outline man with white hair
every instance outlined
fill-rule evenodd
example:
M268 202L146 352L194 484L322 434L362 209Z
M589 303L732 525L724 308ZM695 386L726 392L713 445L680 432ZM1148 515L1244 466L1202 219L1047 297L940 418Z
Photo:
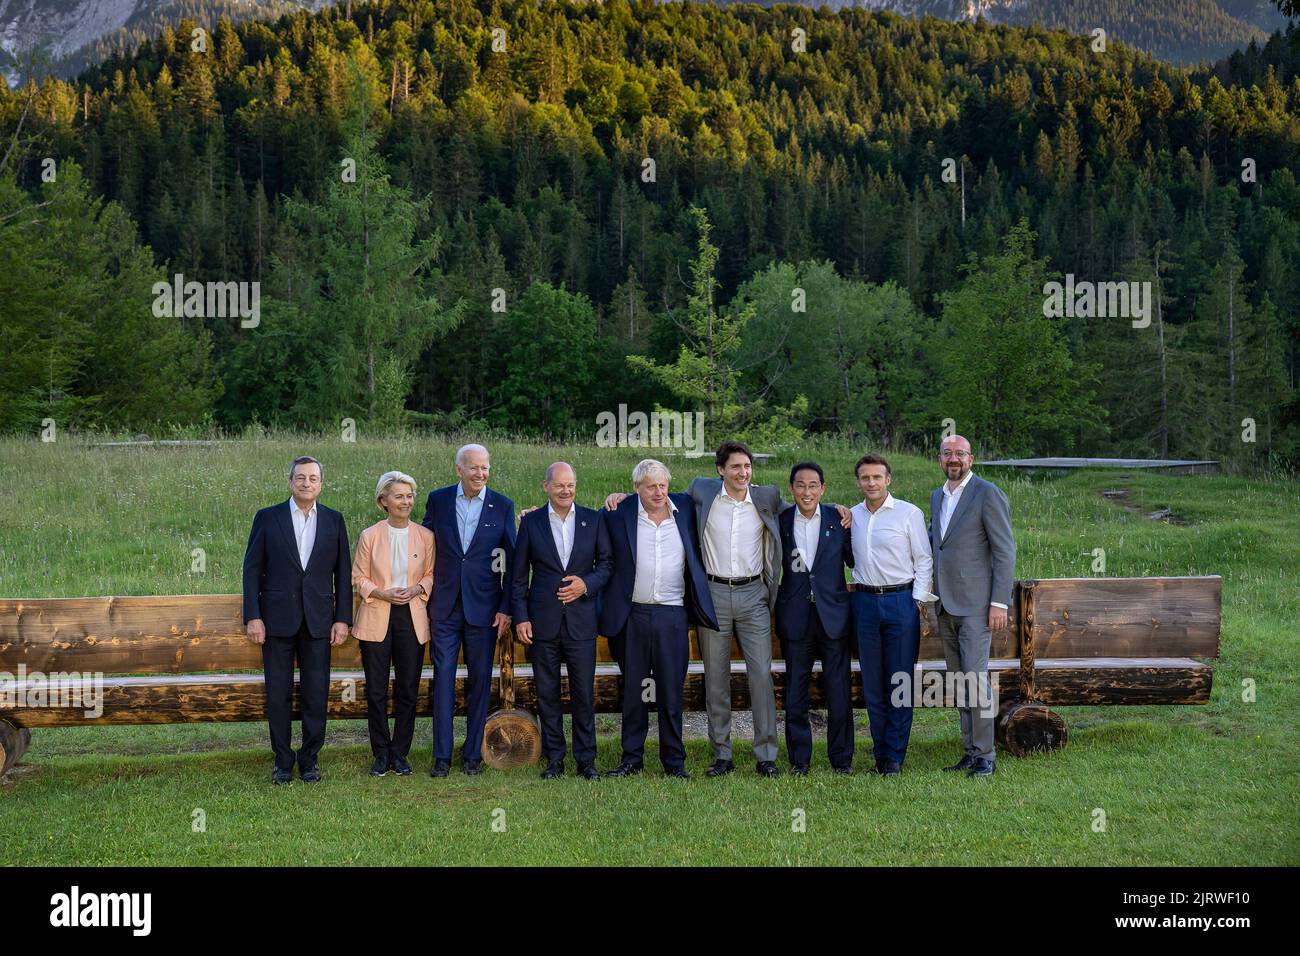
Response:
M611 644L621 645L620 664L624 678L621 762L606 775L619 778L641 773L648 724L646 702L657 707L660 759L667 776L688 780L682 734L684 686L689 662L689 625L717 628L716 615L699 549L694 502L686 494L669 494L670 472L662 462L646 458L633 469L635 494L601 515L608 530L614 562L599 618L600 632L611 637Z
M508 583L516 538L514 503L508 498L487 488L490 467L488 450L480 444L467 444L458 449L455 460L458 483L429 492L423 523L435 536L434 592L428 606L433 633L431 654L434 670L432 697L433 721L433 777L445 777L449 774L453 747L453 718L458 657L463 647L467 670L467 732L462 751L463 771L471 776L481 771L481 749L488 710L494 649L511 623Z

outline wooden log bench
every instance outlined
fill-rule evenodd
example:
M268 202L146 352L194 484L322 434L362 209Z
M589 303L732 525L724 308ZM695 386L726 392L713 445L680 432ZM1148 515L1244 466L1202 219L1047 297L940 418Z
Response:
M71 726L265 720L261 650L244 639L239 595L189 595L40 599L0 599L0 775L9 770L27 748L32 728ZM1007 627L992 636L990 671L998 677L1000 746L1014 754L1063 747L1068 737L1063 719L1051 708L1078 705L1203 704L1209 702L1221 624L1221 578L1203 577L1053 579L1017 581ZM333 649L329 717L334 719L366 717L365 681L356 640ZM503 640L493 678L513 674L516 705L536 713L536 695L524 645ZM621 712L620 679L605 637L599 637L595 697L598 712ZM691 662L685 689L685 709L704 711L704 679L696 635L691 631ZM938 635L925 634L916 674L946 671ZM733 708L749 708L745 666L734 645L731 675ZM431 668L425 667L417 713L428 717ZM465 714L465 669L462 660L456 682L456 713ZM96 686L102 690L102 713L88 717L85 706ZM857 660L853 662L854 707L864 707ZM813 673L812 706L823 706L819 672ZM779 645L774 637L773 673L785 674ZM784 681L777 677L777 708L783 708Z

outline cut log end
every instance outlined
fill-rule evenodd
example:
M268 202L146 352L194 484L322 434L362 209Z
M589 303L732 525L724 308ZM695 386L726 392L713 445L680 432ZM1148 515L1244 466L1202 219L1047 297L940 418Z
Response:
M1016 756L1023 756L1034 751L1055 751L1063 748L1068 740L1068 730L1062 717L1043 704L1016 700L1005 705L1000 712L996 724L999 747Z
M508 769L536 764L541 754L540 730L533 716L522 709L496 712L488 718L485 728L482 747L482 758L491 767L498 769Z
M0 718L0 776L4 775L15 765L25 752L30 742L32 732L25 728L20 728L6 720Z

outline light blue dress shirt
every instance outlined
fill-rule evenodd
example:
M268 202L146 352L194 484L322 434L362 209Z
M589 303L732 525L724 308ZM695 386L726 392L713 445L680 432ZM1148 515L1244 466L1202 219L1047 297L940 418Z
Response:
M468 497L463 488L462 483L458 482L456 490L456 513L459 533L463 552L467 552L476 530L482 513L486 489L481 490L478 495L472 498Z

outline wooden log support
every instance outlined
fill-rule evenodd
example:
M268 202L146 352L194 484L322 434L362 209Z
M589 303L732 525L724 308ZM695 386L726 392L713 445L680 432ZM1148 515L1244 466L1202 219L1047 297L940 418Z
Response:
M1018 632L1020 637L1019 656L1019 688L1021 700L1029 701L1035 698L1035 649L1032 625L1034 613L1033 588L1036 582L1028 581L1020 585L1017 607L1020 618Z
M0 719L0 777L4 776L21 758L29 746L31 738L31 731L27 728L18 726L8 720Z
M487 718L481 750L482 758L492 768L505 769L536 764L541 754L540 728L532 713L516 708L515 700L514 640L507 638L499 641L500 655L498 678L499 709Z
M996 735L999 748L1016 756L1024 756L1030 752L1059 750L1065 746L1068 740L1068 733L1064 720L1044 704L1017 699L1007 702L1001 709L995 724Z

